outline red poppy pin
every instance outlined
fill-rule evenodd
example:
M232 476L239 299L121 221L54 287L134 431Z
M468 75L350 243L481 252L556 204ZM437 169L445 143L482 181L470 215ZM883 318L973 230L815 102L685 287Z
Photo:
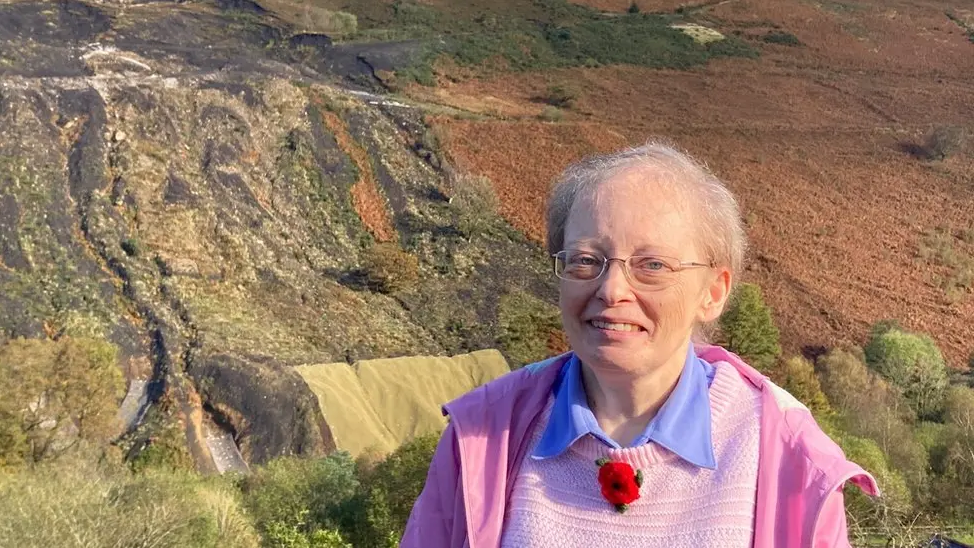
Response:
M630 464L622 462L612 462L606 458L600 458L595 463L599 466L598 481L601 487L601 493L608 502L614 506L617 512L624 513L632 502L640 497L639 490L643 482L643 475L641 470L634 470Z

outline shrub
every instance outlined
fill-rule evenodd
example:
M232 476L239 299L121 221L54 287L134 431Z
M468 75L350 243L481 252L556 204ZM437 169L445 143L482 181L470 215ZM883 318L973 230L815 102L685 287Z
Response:
M280 546L302 541L295 540L295 536L303 537L308 543L317 530L336 530L341 520L343 506L352 498L359 486L352 458L346 452L336 452L324 458L317 459L293 457L280 457L256 468L242 483L245 504L255 519L258 529L265 534L277 538Z
M412 287L417 283L419 275L418 271L419 263L416 257L402 250L395 243L378 243L372 247L371 252L365 262L365 269L366 280L370 287L382 293L394 293Z
M742 284L737 290L719 321L722 342L732 351L748 361L753 366L764 373L770 371L781 352L779 332L773 320L770 308L765 304L759 286L752 284Z
M234 491L221 477L207 480L195 474L160 472L133 474L123 467L106 463L95 464L92 454L82 459L43 463L34 469L0 477L0 546L154 546L160 548L258 548L257 536Z
M332 35L346 36L355 34L357 31L357 19L355 15L350 13L338 11L333 11L310 5L304 5L302 21L307 30L309 31Z
M185 434L177 421L163 426L128 463L134 472L141 472L152 469L158 470L175 471L181 470L186 471L194 469L194 465L186 444ZM150 413L156 412L156 409L150 409Z
M630 14L636 14L640 13L640 9L638 5L634 0L630 5L627 11Z
M542 111L539 115L539 118L544 121L551 122L560 122L564 120L564 114L562 110L554 106L548 105Z
M500 204L492 183L487 177L469 174L464 174L453 177L450 203L454 208L457 221L457 228L468 237L481 232L490 227L499 212Z
M366 466L359 468L362 489L353 504L349 505L345 520L346 526L354 546L365 548L390 548L398 546L413 506L425 484L431 462L441 434L433 433L417 437L403 445L374 467Z
M920 418L933 418L941 411L948 382L946 363L939 349L929 336L910 333L897 329L891 329L872 337L864 350L867 364L895 386L903 391L904 396Z
M962 149L966 139L965 131L962 127L952 126L936 126L926 136L922 147L927 159L934 160L942 160Z
M781 31L770 31L762 37L763 42L788 46L798 46L802 45L799 39L794 35L790 33Z
M499 312L500 335L498 343L507 356L512 369L547 358L549 354L549 343L553 333L561 332L561 318L557 307L521 290L517 290L501 297Z
M34 339L13 339L0 347L0 427L0 465L9 465L24 461L35 462L59 456L72 447L79 438L97 443L107 441L117 434L116 410L125 384L117 364L117 348L105 340L65 337L57 341Z
M800 401L805 404L816 417L823 417L828 415L831 410L828 400L822 390L820 382L811 363L802 357L793 357L782 362L775 372L774 376L779 385Z
M955 247L954 239L949 230L943 229L925 231L919 245L919 254L922 259L944 266L951 268L955 268L961 265L962 261L962 256Z
M581 93L576 87L566 84L557 84L548 87L545 97L545 102L552 106L560 108L571 108Z

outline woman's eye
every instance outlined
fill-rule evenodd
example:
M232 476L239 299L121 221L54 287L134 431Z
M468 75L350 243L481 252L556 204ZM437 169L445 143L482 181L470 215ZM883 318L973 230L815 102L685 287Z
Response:
M598 258L593 255L585 254L579 254L571 257L570 264L577 266L596 266L599 262Z
M666 267L665 263L657 259L649 258L645 258L640 260L634 265L636 269L648 272L656 272L664 270Z

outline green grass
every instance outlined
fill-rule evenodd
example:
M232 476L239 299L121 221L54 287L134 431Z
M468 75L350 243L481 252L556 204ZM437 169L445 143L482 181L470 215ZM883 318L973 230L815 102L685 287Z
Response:
M500 301L499 315L500 331L499 344L507 355L512 369L547 358L550 353L548 343L553 333L561 330L561 319L557 307L523 291L518 290L503 296Z
M758 51L734 37L706 45L699 44L670 24L685 20L679 15L630 13L610 18L593 9L569 3L565 0L536 0L511 4L501 11L499 5L468 6L466 10L447 8L440 10L413 2L397 1L379 17L367 18L363 13L376 10L366 2L359 10L360 30L355 40L422 40L427 49L414 66L399 72L398 77L428 85L434 83L432 65L439 56L447 56L462 66L483 69L487 66L514 71L539 70L568 67L628 64L658 68L688 68L720 56L756 56Z

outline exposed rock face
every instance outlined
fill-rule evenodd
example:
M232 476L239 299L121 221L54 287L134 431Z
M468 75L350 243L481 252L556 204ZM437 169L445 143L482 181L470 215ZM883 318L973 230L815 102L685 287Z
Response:
M413 151L423 129L421 112L327 84L348 75L333 68L371 71L336 47L335 58L294 61L283 30L259 12L224 11L207 4L92 5L70 1L54 4L24 1L0 6L0 338L80 333L106 337L119 346L129 378L148 380L150 402L177 400L185 418L201 407L232 434L246 459L257 463L282 454L316 454L335 448L312 393L292 368L296 365L418 354L441 355L494 345L497 334L497 295L517 287L552 296L541 251L496 217L485 234L463 235L452 226L456 215L442 196L442 176ZM390 297L359 287L356 274L374 240L356 210L350 191L368 168L401 247L420 258L420 285ZM186 419L187 437L198 460L208 458L199 421Z

